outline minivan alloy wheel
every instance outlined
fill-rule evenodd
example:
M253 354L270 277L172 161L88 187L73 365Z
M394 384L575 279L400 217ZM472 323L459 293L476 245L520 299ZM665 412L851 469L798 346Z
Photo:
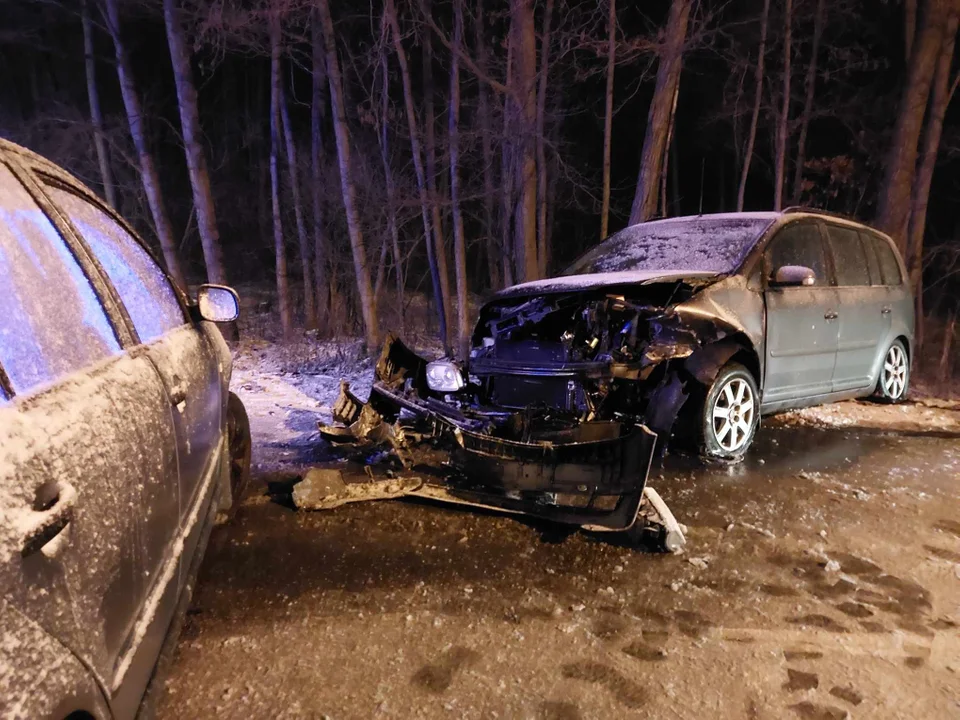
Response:
M738 377L732 377L722 388L716 396L711 412L713 431L717 442L724 451L735 452L741 449L748 442L753 427L755 410L755 399L751 388L746 381Z
M883 389L888 398L899 399L904 392L906 384L907 362L905 352L899 344L895 343L889 349L884 359L884 364L881 379Z

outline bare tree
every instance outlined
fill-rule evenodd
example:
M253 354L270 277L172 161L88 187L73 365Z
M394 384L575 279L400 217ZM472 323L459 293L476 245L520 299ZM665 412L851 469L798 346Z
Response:
M449 151L450 161L450 184L454 237L454 258L457 294L457 348L461 358L466 358L469 350L469 302L467 288L466 252L463 221L460 204L459 173L459 130L460 104L459 51L462 42L463 28L462 0L454 0L454 28L453 45L456 50L452 55L450 73L450 101L448 119Z
M660 177L666 151L671 116L680 80L683 56L683 50L693 0L674 0L671 4L663 42L659 55L659 64L654 95L649 109L637 185L630 216L630 225L652 218L657 211Z
M280 67L281 57L281 28L278 10L270 10L269 25L271 60L270 67L270 173L272 216L275 256L275 269L280 319L284 338L289 338L292 333L293 325L280 201L279 155L280 151L279 127L280 123L281 87Z
M336 37L329 8L328 0L319 0L318 9L323 32L326 55L326 67L329 84L342 193L363 321L367 348L371 351L379 345L376 303L361 230L351 165L350 147L339 62L337 56Z
M202 142L202 131L200 126L196 90L193 80L189 54L179 16L176 0L163 0L163 7L167 38L172 61L184 146L208 280L214 283L226 283L226 278L220 240L205 153Z
M385 0L384 9L384 20L390 27L394 46L400 68L411 147L416 175L425 242L439 325L439 335L446 346L448 341L446 308L442 291L441 278L431 234L430 207L427 195L427 187L413 98L412 83L406 54L402 44L402 38L393 0Z
M492 143L491 113L489 91L486 83L482 82L478 86L477 111L481 137L483 184L484 189L483 204L484 231L486 235L485 247L489 278L491 288L498 289L501 285L502 245L494 240L495 229L493 204L495 196L494 183L494 159ZM474 45L478 63L482 71L486 73L486 42L483 35L484 28L483 19L483 0L478 0L474 28L475 32Z
M910 277L918 299L922 301L922 264L928 201L940 144L944 120L948 106L957 88L960 76L950 77L958 26L958 8L954 8L950 13L944 27L944 35L932 84L932 93L927 118L919 167L913 189L909 223L907 264ZM917 315L922 319L922 311Z
M791 44L792 22L792 0L785 0L784 11L784 40L782 106L779 114L776 137L775 162L774 209L778 211L782 209L785 178L791 92Z
M743 211L744 205L746 184L752 161L758 126L763 90L765 58L770 0L764 0L763 9L761 15L761 37L755 69L755 95L747 141L741 170L736 207L738 212Z
M603 157L602 175L603 179L600 239L607 238L609 228L611 151L612 147L612 128L614 75L616 60L616 0L608 0L608 39L605 102Z
M106 0L106 25L113 41L119 84L133 143L137 153L141 178L154 225L168 273L181 288L186 289L186 283L181 266L154 159L147 142L142 109L127 51L120 31L119 0Z
M903 253L906 249L906 235L909 218L910 202L915 175L919 141L933 77L940 49L946 0L924 0L920 32L913 43L908 73L901 97L897 120L887 157L884 180L880 194L877 224L894 239Z
M383 47L381 55L382 86L381 90L380 131L379 135L382 165L384 170L387 206L388 230L393 257L401 332L404 328L405 286L403 260L400 248L397 214L396 186L390 161L388 127L389 129L389 76L387 52Z
M799 204L801 198L803 170L805 162L806 141L815 92L820 42L822 34L826 0L817 0L815 12L811 55L807 68L805 83L805 96L803 109L801 114L796 163L792 188L793 194L792 200L794 204Z
M512 94L518 105L518 124L517 131L519 186L517 217L515 227L516 237L515 246L517 271L522 274L521 280L535 280L539 275L539 261L537 255L537 184L535 142L537 102L536 45L533 0L511 0L511 43L515 44L513 58L515 71L513 79Z
M312 73L311 122L311 175L314 257L314 275L319 325L325 329L330 315L329 310L337 293L335 278L328 271L328 241L326 229L323 176L324 178L325 152L323 138L323 123L325 112L325 90L327 83L321 25L318 11L315 6L311 14L311 51Z
M89 8L87 0L81 0L81 17L84 45L86 83L91 121L94 131L94 143L106 201L113 208L117 209L117 200L114 181L105 142L103 120L96 78L96 67L93 43L93 30Z
M438 271L445 318L451 320L453 313L446 248L442 220L442 204L437 185L435 114L434 95L432 34L424 31L422 43L423 104L424 114L424 145L427 191L430 202L431 222L434 251ZM431 17L430 0L421 0L421 10L425 16Z
M544 12L539 77L539 85L537 93L536 130L536 145L538 176L537 191L537 241L538 277L546 277L547 271L549 248L549 239L547 233L548 172L545 148L545 127L546 104L550 62L551 25L554 11L554 0L547 0Z
M304 303L304 321L307 329L317 328L313 268L311 262L310 243L303 208L300 185L298 156L294 134L290 119L289 106L282 81L279 83L281 123L283 129L289 180L296 224L301 261Z

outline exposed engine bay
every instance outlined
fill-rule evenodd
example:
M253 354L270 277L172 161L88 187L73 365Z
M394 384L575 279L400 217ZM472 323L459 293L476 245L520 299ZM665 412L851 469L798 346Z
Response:
M388 448L399 473L430 467L432 475L460 497L518 512L531 513L561 522L612 530L631 528L645 499L644 488L659 434L667 438L686 400L711 380L713 373L741 348L729 328L716 318L686 317L678 306L709 282L696 280L496 298L482 308L466 363L443 359L428 363L391 334L383 348L369 402L363 403L344 386L334 412L335 425L320 428L330 442Z

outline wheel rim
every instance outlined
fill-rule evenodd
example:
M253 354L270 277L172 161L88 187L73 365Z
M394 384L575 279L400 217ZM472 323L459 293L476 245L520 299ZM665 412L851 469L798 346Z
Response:
M713 432L718 445L727 452L737 451L745 446L753 426L755 409L754 394L749 384L743 378L732 378L725 383L715 397L711 414Z
M882 378L883 389L888 398L899 399L905 390L907 366L905 353L899 345L892 345L885 356Z

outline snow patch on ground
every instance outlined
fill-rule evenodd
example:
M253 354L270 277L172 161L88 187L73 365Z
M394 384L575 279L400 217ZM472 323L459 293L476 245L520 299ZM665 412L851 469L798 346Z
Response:
M960 432L960 402L927 398L896 405L891 405L867 401L846 401L788 412L771 419L772 424L830 427L850 427L909 432Z

